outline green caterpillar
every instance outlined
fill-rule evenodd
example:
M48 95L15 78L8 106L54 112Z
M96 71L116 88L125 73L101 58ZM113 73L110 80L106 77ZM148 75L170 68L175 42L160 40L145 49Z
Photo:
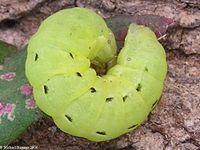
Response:
M107 75L98 76L93 68L90 68L91 64L101 65L107 62L116 56L116 43L113 34L106 24L103 19L92 11L84 8L72 8L60 11L46 19L41 25L37 32L31 39L28 46L28 53L26 63L26 75L32 86L37 105L46 113L51 116L58 127L63 131L76 136L83 137L93 141L103 141L115 138L134 129L144 121L161 96L163 85L167 70L166 57L165 51L158 41L154 33L147 27L131 24L126 37L124 46L121 50L117 58L117 63L107 71Z

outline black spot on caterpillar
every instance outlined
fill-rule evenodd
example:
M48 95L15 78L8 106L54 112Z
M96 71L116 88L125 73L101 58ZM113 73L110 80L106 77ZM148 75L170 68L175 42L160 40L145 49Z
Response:
M71 53L69 53L72 59L74 59L73 54Z
M123 102L125 102L128 97L128 95L127 95L123 97Z
M48 88L45 84L44 86L44 93L47 94L48 92Z
M146 67L145 66L145 71L148 72L148 68Z
M36 52L35 56L35 60L36 62L38 58L38 54Z
M64 116L71 122L72 122L72 118L70 116L66 115Z
M141 91L142 85L139 83L137 86L136 90L139 92Z
M115 98L113 97L108 97L107 99L106 97L106 102L110 102Z
M81 73L77 72L76 71L77 76L82 77Z
M100 135L106 135L106 132L102 132L98 131L96 133Z
M90 88L91 92L92 93L96 92L96 89L92 87Z

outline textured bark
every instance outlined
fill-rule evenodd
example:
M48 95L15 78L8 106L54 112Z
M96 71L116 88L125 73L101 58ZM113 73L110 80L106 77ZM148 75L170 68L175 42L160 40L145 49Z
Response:
M0 21L11 19L15 20L20 18L21 17L25 15L36 8L37 7L44 2L48 0L36 0L32 1L26 0L11 0L13 1L7 0L1 0L0 7Z
M100 143L94 143L80 138L76 138L66 134L57 129L54 124L50 119L42 119L32 127L17 141L12 145L37 145L41 148L57 149L56 148L73 150L96 149L121 149L158 150L162 149L169 150L179 149L184 150L196 150L200 148L200 62L200 0L76 0L72 1L60 0L55 1L47 0L30 1L20 0L21 4L18 4L19 7L26 8L26 12L22 11L14 14L12 13L2 13L2 8L4 1L0 3L0 39L21 47L26 43L30 37L37 29L42 20L54 12L67 7L79 6L93 9L106 18L119 14L129 14L133 15L144 14L154 14L172 18L175 22L175 26L169 30L167 35L162 42L166 47L169 70L165 85L164 93L159 104L149 117L147 121L138 129L117 139L111 141ZM13 4L10 4L10 7L17 7ZM4 10L9 9L5 5Z

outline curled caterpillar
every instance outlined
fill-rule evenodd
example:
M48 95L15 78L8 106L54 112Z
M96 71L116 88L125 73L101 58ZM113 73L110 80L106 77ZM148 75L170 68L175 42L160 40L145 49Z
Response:
M106 75L98 76L93 68L92 69L90 64L101 65L107 62L116 56L116 43L113 34L106 24L103 19L92 11L84 8L72 8L60 11L46 19L41 25L36 33L29 42L26 64L26 74L28 79L33 87L33 91L36 102L40 109L52 117L57 126L63 131L73 135L86 138L93 141L103 141L112 139L133 130L144 121L161 96L163 85L167 70L166 57L165 51L157 39L155 35L149 28L131 23L126 37L124 46L117 57L117 63L108 70Z

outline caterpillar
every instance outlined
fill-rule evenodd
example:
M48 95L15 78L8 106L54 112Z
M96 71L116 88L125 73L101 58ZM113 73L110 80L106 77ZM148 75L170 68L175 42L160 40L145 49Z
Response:
M154 33L147 27L141 25L131 24L129 27L124 46L118 54L116 63L108 69L106 75L99 76L91 66L93 64L100 66L116 56L116 45L115 38L112 32L101 17L91 10L79 7L62 10L47 18L40 26L38 30L31 38L28 45L28 52L26 62L26 75L33 88L34 97L39 108L52 117L56 125L63 131L72 135L86 138L92 141L103 141L113 139L121 135L131 131L140 125L146 118L158 101L161 95L167 70L166 55L164 49L158 41Z

